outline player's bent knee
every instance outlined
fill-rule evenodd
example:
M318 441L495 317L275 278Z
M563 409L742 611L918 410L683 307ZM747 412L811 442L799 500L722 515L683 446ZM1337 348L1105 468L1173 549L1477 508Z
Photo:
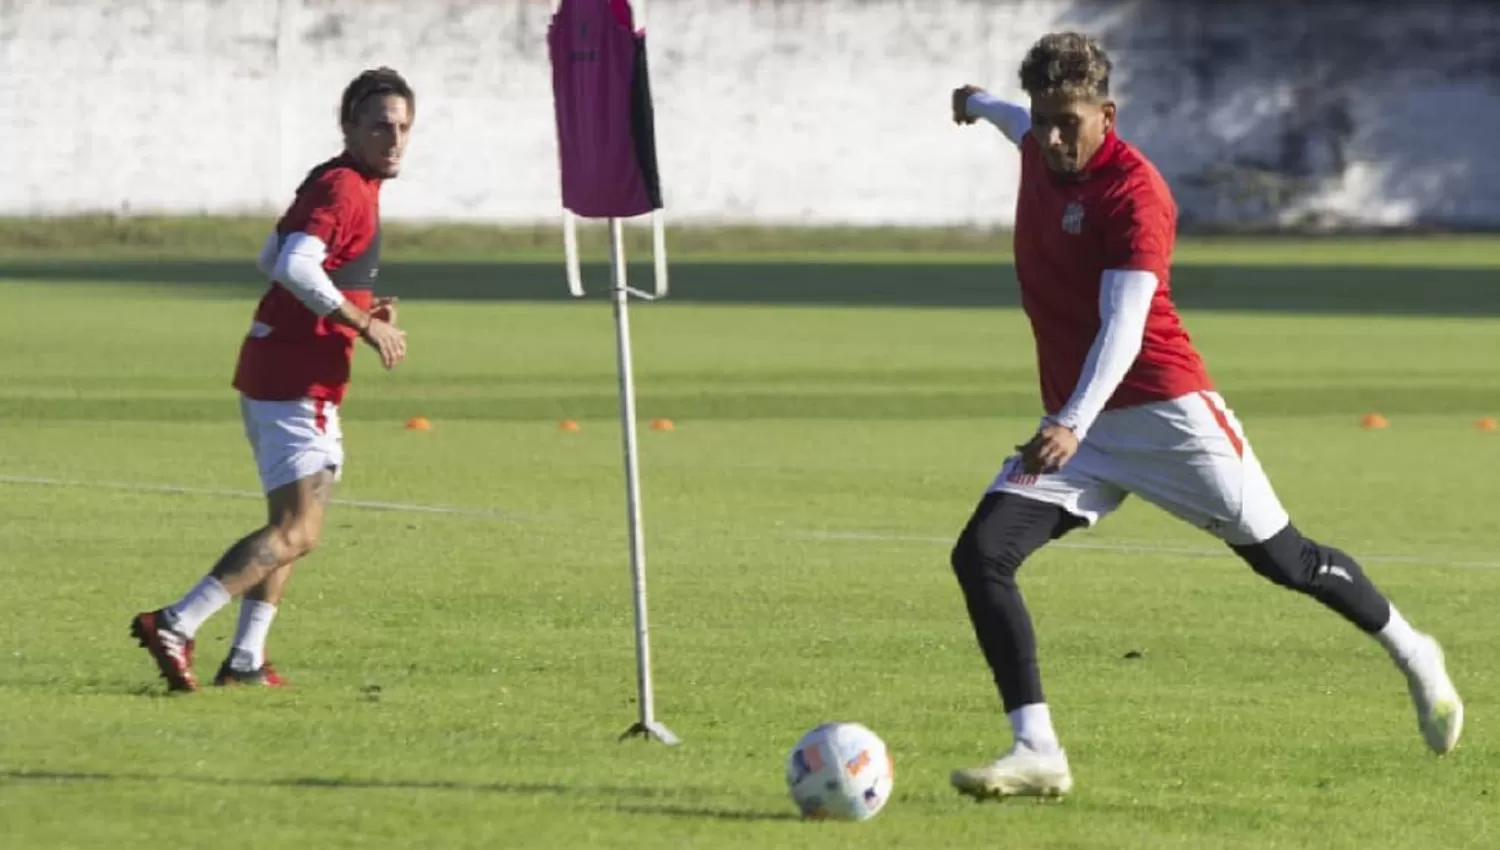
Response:
M953 571L961 577L972 570L973 559L970 555L966 536L961 536L950 551L949 562Z
M1304 536L1290 522L1282 531L1260 543L1232 547L1257 573L1281 586L1308 593L1315 593L1320 579L1327 573L1347 565L1355 569L1352 559L1340 550L1322 545Z
M317 548L319 541L319 530L315 525L308 523L291 523L276 529L276 533L280 539L288 560L294 560L310 553Z
M1017 543L1006 539L991 540L970 530L962 535L950 554L950 563L961 581L982 576L996 576L1004 580L1012 580L1026 556L1024 548Z
M985 578L997 579L1003 583L1013 582L1020 567L1037 548L1082 522L1065 516L1059 507L1001 493L990 493L983 500L952 551L950 560L961 581Z
M1231 547L1256 573L1281 586L1293 589L1305 588L1309 576L1303 565L1304 537L1289 523L1281 531L1264 541L1252 544L1238 545Z
M982 563L979 557L973 535L971 531L966 530L959 538L950 552L950 565L960 582L965 582L978 576L982 571Z

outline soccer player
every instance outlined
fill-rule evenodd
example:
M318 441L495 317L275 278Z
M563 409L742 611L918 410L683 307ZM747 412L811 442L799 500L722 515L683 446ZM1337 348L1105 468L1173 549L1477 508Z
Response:
M405 333L397 328L395 299L373 297L379 266L380 236L379 195L383 181L396 177L412 129L415 105L412 89L395 70L381 68L360 73L343 91L340 110L344 152L310 170L259 255L258 266L271 280L241 347L232 385L239 391L243 423L267 498L268 522L230 547L209 572L178 602L134 617L130 632L151 655L171 691L194 691L199 686L193 668L194 635L205 621L237 597L242 597L238 626L231 648L213 683L279 686L284 682L266 658L266 638L295 562L316 547L326 506L344 463L339 411L348 386L356 336L375 349L385 369L393 369L406 355Z
M1414 629L1380 593L1349 554L1305 537L1283 509L1234 414L1220 397L1175 310L1169 284L1176 223L1175 203L1165 180L1141 152L1115 134L1116 106L1110 99L1111 62L1094 39L1069 32L1046 35L1028 50L1018 73L1030 109L966 85L952 92L953 119L961 125L988 120L1019 148L1021 163L1013 249L1022 305L1034 331L1044 416L1035 435L1006 460L956 542L950 557L983 655L992 672L1013 731L1013 748L990 764L953 773L954 787L977 798L1065 795L1074 783L1042 689L1033 625L1016 582L1017 571L1031 552L1077 528L1095 524L1132 493L1221 539L1256 572L1278 585L1310 596L1377 640L1405 675L1425 744L1440 755L1452 750L1459 738L1464 711L1435 639Z

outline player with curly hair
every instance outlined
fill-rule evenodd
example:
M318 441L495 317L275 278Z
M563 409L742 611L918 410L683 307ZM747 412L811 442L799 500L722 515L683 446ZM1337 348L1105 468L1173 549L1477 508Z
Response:
M1283 587L1311 596L1381 644L1406 678L1424 740L1439 755L1454 749L1460 734L1464 711L1437 640L1412 628L1347 553L1306 537L1291 523L1236 417L1217 391L1174 306L1169 285L1177 212L1168 184L1144 154L1116 134L1117 107L1110 94L1111 61L1095 39L1071 32L1049 34L1029 49L1018 74L1029 109L965 85L952 93L953 120L961 125L988 120L1019 148L1021 161L1013 250L1022 306L1034 331L1044 416L1036 433L1005 462L958 538L950 557L982 652L991 669L1012 728L1014 746L992 764L953 773L952 784L975 797L1068 794L1074 782L1041 686L1036 636L1015 577L1025 558L1050 541L1102 519L1132 493L1221 539L1257 573Z

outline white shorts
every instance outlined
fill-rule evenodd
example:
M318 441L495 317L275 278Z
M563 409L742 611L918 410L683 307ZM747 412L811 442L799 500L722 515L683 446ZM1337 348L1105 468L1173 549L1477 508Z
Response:
M1030 476L1021 471L1018 454L1007 459L988 492L1008 492L1061 507L1092 525L1116 508L1132 493L1233 545L1259 543L1281 531L1290 521L1235 417L1216 392L1197 392L1168 401L1109 411L1101 414L1072 459L1057 473Z
M305 399L290 401L267 401L251 399L241 395L241 408L245 431L255 457L264 493L270 492L327 469L332 469L337 480L343 467L342 435L337 405L328 402Z

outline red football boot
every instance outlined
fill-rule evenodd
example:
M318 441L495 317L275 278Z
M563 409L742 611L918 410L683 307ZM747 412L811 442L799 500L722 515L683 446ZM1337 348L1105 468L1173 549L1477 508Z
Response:
M194 641L169 627L163 610L139 613L131 622L131 633L151 655L170 690L188 692L197 690L198 683L192 668Z
M215 677L213 684L217 686L247 685L269 687L281 687L287 684L268 660L255 670L246 671L234 669L230 663L233 653L230 658L226 658Z

